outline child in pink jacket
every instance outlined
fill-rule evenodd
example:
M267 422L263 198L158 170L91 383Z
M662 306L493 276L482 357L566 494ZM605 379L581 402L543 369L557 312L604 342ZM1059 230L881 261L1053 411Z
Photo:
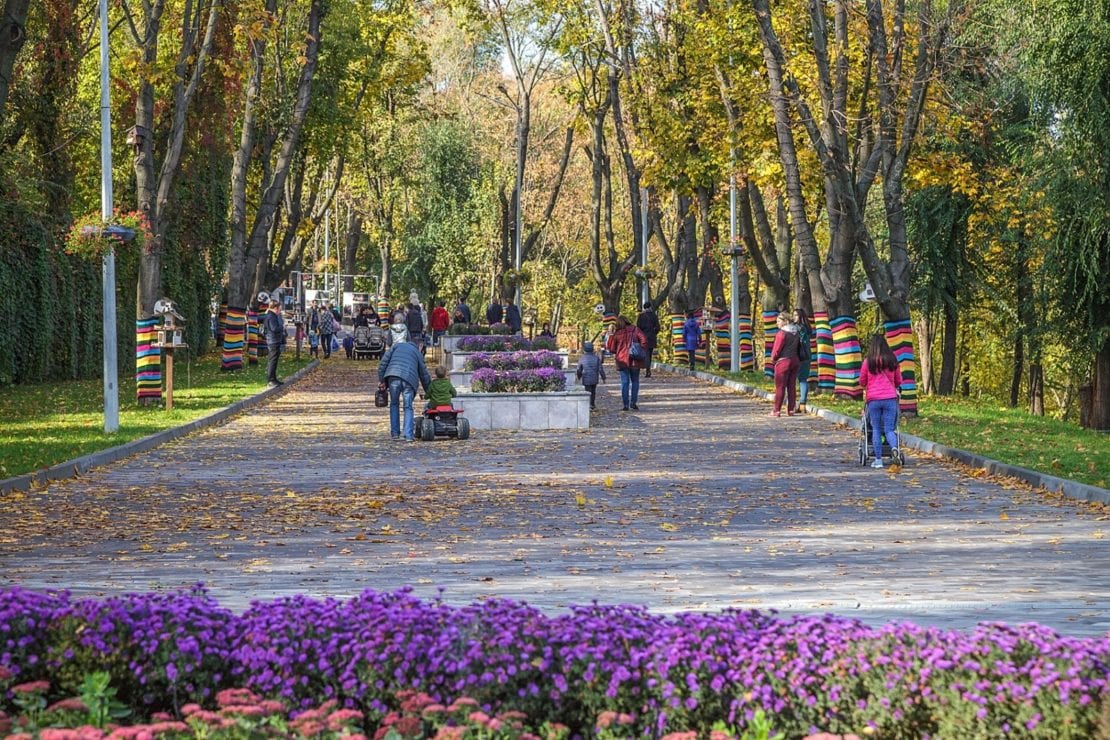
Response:
M901 377L898 363L883 334L876 332L870 343L867 357L861 367L860 383L864 391L867 414L871 430L874 457L873 468L882 468L882 438L884 434L892 450L892 457L898 459L896 428Z

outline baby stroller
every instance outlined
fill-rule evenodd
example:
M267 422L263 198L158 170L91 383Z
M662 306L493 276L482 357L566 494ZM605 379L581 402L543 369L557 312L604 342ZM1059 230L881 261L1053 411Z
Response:
M858 449L858 461L861 466L867 466L874 458L871 440L872 431L869 417L865 403L862 415L862 426ZM892 448L887 439L885 434L882 435L881 456L889 459L892 464L904 466L906 457L900 448ZM899 413L895 420L895 431L898 427Z
M373 358L380 358L385 349L385 336L383 330L376 326L357 326L354 331L354 344L353 353L354 359Z

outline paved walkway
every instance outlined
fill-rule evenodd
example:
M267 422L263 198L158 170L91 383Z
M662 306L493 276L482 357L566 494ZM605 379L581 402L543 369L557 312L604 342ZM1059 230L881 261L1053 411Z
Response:
M830 611L875 622L896 619L963 628L980 621L1039 621L1068 634L1091 635L1110 631L1110 511L983 479L940 460L915 456L901 473L858 467L855 434L813 417L768 418L768 404L684 378L660 375L643 383L640 413L619 412L619 384L603 385L595 428L582 433L478 433L468 442L390 443L387 410L373 408L374 365L334 358L287 393L222 426L41 491L0 496L0 582L94 594L164 589L202 581L229 607L284 594L347 596L366 588L388 590L411 584L418 594L458 603L500 595L552 609L589 601L644 603L661 612L748 607L795 613Z

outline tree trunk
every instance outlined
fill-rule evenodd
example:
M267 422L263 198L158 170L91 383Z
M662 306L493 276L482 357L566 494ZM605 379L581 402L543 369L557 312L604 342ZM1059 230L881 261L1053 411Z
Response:
M928 395L934 392L935 386L935 380L933 376L932 346L935 336L934 321L930 318L921 317L915 323L915 329L917 337L922 380L921 385L922 394Z
M1080 391L1089 398L1089 403L1080 403L1081 424L1085 427L1101 430L1110 430L1110 335L1104 339L1102 346L1094 358L1094 370L1091 384Z
M344 254L344 263L350 275L344 278L344 290L348 292L354 291L355 285L353 275L359 272L356 268L357 252L362 239L363 217L351 208L348 214L346 240Z
M937 391L939 395L945 396L952 395L955 390L958 338L958 312L956 306L946 301L944 307L944 320L941 371Z
M15 66L15 61L27 38L25 24L31 0L5 0L0 21L0 125L5 121L6 103L8 98L12 74Z
M1043 367L1039 362L1031 361L1029 368L1029 385L1028 389L1029 409L1030 414L1037 416L1044 416L1044 376Z

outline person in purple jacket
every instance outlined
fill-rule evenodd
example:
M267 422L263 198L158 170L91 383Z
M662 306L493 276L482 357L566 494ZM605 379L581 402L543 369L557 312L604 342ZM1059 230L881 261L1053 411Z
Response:
M882 468L882 438L885 434L894 459L899 459L896 431L901 375L898 363L883 334L875 333L869 344L868 355L861 368L860 383L864 391L866 408L871 429L874 457L873 468Z

